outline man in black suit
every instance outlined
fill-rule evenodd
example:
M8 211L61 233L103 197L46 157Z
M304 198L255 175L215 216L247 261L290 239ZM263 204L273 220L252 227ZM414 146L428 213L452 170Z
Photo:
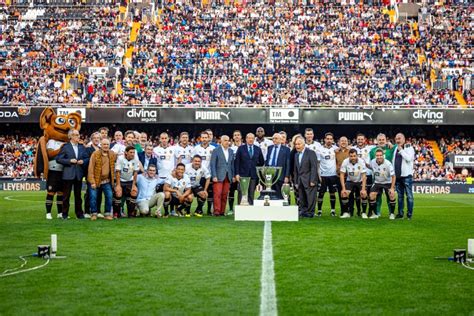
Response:
M271 188L276 191L279 199L283 199L282 195L281 190L283 183L289 183L290 171L290 149L282 143L283 139L282 135L279 133L275 133L273 136L273 145L269 146L268 150L267 159L265 163L266 166L275 166L282 167L282 171L281 175L279 179Z
M305 141L303 137L298 137L295 142L296 153L293 174L294 174L295 182L299 196L299 215L302 217L314 217L316 202L317 188L317 184L319 180L318 162L315 151L305 148Z
M84 218L82 207L82 199L81 195L82 183L82 179L84 175L83 165L88 163L89 159L85 147L81 144L79 144L79 131L75 130L70 130L68 136L70 141L61 147L60 151L56 158L56 162L64 166L62 179L64 183L63 198L63 219L67 219L68 217L70 195L73 187L74 187L75 210L76 216L79 219Z
M153 152L153 148L154 148L152 144L146 144L144 148L144 151L138 153L138 157L140 162L143 169L143 170L147 170L149 165L153 165L157 166L157 159L154 155ZM141 173L145 171L141 171L140 173Z
M249 185L248 196L249 204L253 205L254 196L256 187L258 182L258 178L256 170L256 166L263 166L265 161L262 152L260 148L254 144L255 139L255 135L252 133L248 133L246 137L246 144L240 146L237 150L235 161L235 168L236 180L240 182L240 177L250 177L251 179Z

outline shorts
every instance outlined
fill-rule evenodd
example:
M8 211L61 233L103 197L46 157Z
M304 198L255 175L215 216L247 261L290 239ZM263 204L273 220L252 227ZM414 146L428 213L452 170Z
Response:
M355 182L347 181L345 184L346 190L353 192L360 192L362 189L362 183L360 182Z
M328 177L321 177L321 182L320 193L324 194L328 189L330 193L334 193L338 191L338 187L339 179L337 176L330 176Z
M62 192L63 190L63 183L62 176L63 172L59 171L49 170L48 175L47 181L47 185L46 187L48 192Z
M387 194L391 187L391 184L389 183L384 184L376 183L375 183L371 186L370 190L371 194L373 192L378 192L376 193L381 194L384 190Z
M197 197L199 192L205 191L203 187L202 186L198 186L193 188L192 189L192 194L196 197Z
M122 190L122 197L131 197L131 193L133 184L133 181L129 181L125 182L121 181L120 183ZM132 197L135 198L137 197Z
M156 187L155 192L157 192L155 193L164 192L164 184L158 184Z

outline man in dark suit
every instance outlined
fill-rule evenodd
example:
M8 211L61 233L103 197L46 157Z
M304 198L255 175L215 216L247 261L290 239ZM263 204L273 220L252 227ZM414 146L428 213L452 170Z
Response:
M255 135L252 133L248 133L246 136L246 144L240 146L238 149L236 154L235 165L236 180L240 182L240 177L250 177L251 179L249 184L248 195L248 200L250 205L253 205L253 203L256 187L258 183L258 178L256 170L256 166L263 166L265 161L262 152L260 148L254 144L255 139Z
M230 138L226 135L221 135L221 145L212 152L210 164L211 176L213 183L214 209L214 216L224 216L227 202L227 198L230 187L230 183L235 182L234 169L234 156L233 152L230 148Z
M140 162L143 169L140 173L143 173L145 169L147 171L149 164L157 166L157 159L154 155L153 152L153 148L154 148L152 144L146 144L144 148L144 151L138 153L138 157Z
M64 166L62 179L64 183L63 198L63 219L67 219L68 217L70 195L73 187L74 187L75 208L76 217L80 219L84 218L82 207L81 188L82 190L82 179L84 175L83 165L88 163L89 159L85 147L81 144L79 144L79 131L75 130L70 130L68 136L70 141L61 147L60 151L56 158L57 163L61 164Z
M269 146L267 155L267 159L265 163L266 166L275 166L282 167L282 171L281 175L279 179L272 187L277 193L279 199L283 199L282 195L281 190L283 183L289 183L290 171L290 149L282 143L283 139L281 133L275 133L273 136L273 145Z
M299 215L302 217L314 217L316 202L317 188L317 184L319 180L319 167L315 151L305 148L305 141L303 137L298 137L295 141L295 147L297 152L295 156L294 170L293 171L295 182L299 196Z

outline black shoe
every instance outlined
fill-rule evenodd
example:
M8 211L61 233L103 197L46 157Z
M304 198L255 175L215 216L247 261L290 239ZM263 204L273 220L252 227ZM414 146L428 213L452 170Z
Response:
M397 214L395 218L396 219L403 219L403 215L399 214Z
M321 217L322 215L322 211L318 211L317 213L317 217Z

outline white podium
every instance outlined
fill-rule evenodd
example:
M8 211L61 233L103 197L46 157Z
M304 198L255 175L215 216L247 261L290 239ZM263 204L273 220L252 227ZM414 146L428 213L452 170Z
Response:
M235 221L298 221L298 206L283 206L283 200L270 200L270 206L264 206L264 200L254 200L254 206L247 206L237 205L235 208L235 214L234 212Z

